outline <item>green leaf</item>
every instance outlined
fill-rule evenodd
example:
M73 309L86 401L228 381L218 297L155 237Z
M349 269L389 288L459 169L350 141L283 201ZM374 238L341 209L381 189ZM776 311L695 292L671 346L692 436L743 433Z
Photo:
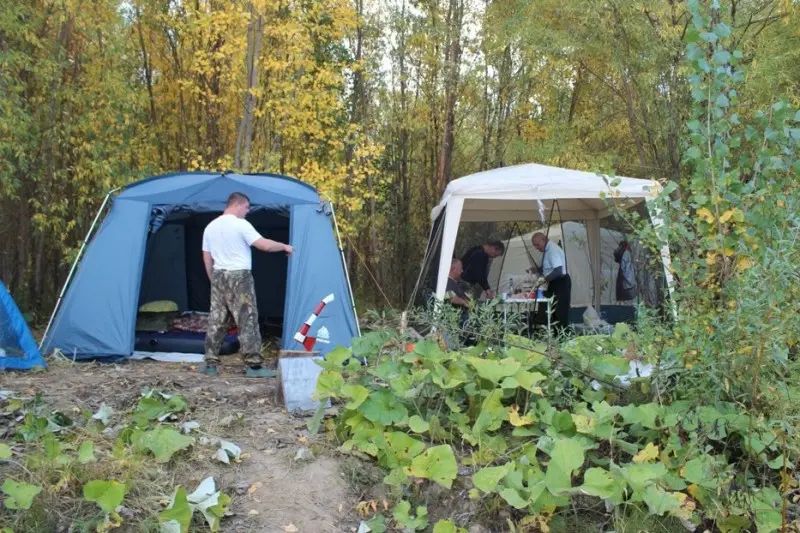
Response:
M168 462L174 453L189 447L193 444L194 440L187 436L181 434L175 430L167 426L160 425L153 430L144 433L139 439L138 444L141 448L146 449L152 452L157 462Z
M4 443L0 443L0 460L8 459L12 457L12 451L10 447L6 444Z
M367 398L369 394L369 389L361 385L347 384L341 387L341 393L343 397L352 399L345 406L345 408L353 410L358 408Z
M529 372L521 369L512 377L519 385L519 386L528 391L541 394L541 388L536 386L537 383L546 379L546 376L538 372Z
M718 36L716 34L709 32L702 32L699 37L703 40L707 42L714 43L718 40Z
M430 424L423 419L419 415L415 415L409 418L409 427L413 432L418 433L422 433L426 432L430 428Z
M582 466L584 461L584 452L583 447L578 441L571 439L560 439L555 442L551 455L544 481L547 488L552 494L557 495L562 491L571 487L571 483L572 471Z
M343 366L346 361L351 358L352 353L350 349L346 348L340 346L327 354L324 359L315 359L316 364L326 370L337 372L341 372Z
M323 400L333 397L338 397L341 393L342 386L344 385L344 381L340 372L332 370L325 370L319 374L317 380L315 394L316 398Z
M722 533L739 533L745 530L751 526L751 521L747 516L739 515L728 515L730 516L717 518L715 525L719 528Z
M193 512L189 505L186 491L183 487L179 487L176 491L168 508L159 515L160 520L163 522L177 521L180 525L180 529L182 533L187 533L191 522Z
M484 431L494 431L500 428L506 417L507 412L507 408L503 406L501 402L503 395L502 389L494 389L484 400L481 405L481 409L473 427L473 432L477 434Z
M572 415L568 412L564 411L559 411L553 416L552 425L559 433L568 434L572 434L575 432L576 428Z
M450 520L439 520L435 525L433 529L433 533L459 533L459 528L456 527L455 523ZM463 531L463 529L460 530Z
M420 478L429 479L448 489L451 487L453 481L457 476L457 464L452 448L448 445L441 445L429 448L422 454L414 458L410 468L405 468L405 473Z
M513 461L501 466L483 468L472 475L472 480L475 487L486 493L490 493L495 492L498 484L514 467Z
M78 462L82 464L86 464L95 461L94 448L94 443L90 440L85 440L80 446L78 450Z
M499 492L500 495L508 504L517 509L523 509L529 505L530 501L523 498L520 494L518 490L511 488L505 488Z
M122 502L124 498L126 488L125 484L113 480L109 481L97 480L93 480L85 484L83 488L83 495L85 500L97 503L100 508L107 514L113 512Z
M477 357L467 357L466 359L469 363L477 372L479 376L496 384L503 380L503 378L512 376L520 370L521 364L513 358L508 357L499 361L482 359Z
M691 146L686 150L685 154L685 158L690 159L698 159L702 156L700 149L696 146Z
M42 490L41 486L29 484L24 482L18 482L11 479L6 479L0 489L7 496L4 501L5 506L9 509L27 510L31 507L34 497L39 494Z
M668 513L677 510L681 505L681 500L677 493L672 492L668 492L661 488L655 485L649 485L645 491L644 496L644 500L648 507L650 513L656 515L663 516Z
M359 406L359 411L370 421L384 425L398 424L407 422L408 414L406 407L389 391L385 390L380 390L372 393L364 403Z
M647 486L651 485L654 481L663 477L667 471L663 463L659 463L649 464L630 464L621 469L622 475L634 491L639 492L644 492Z
M393 512L393 517L400 525L413 531L425 529L428 524L427 513L427 508L419 505L416 509L416 514L413 518L410 514L411 504L407 501L403 500L394 507Z
M150 422L157 420L164 420L171 414L184 411L187 406L185 400L179 395L170 396L166 403L157 397L151 396L146 396L139 401L133 415L135 423L140 426L145 426Z
M614 487L615 481L610 472L601 468L588 468L584 475L584 483L579 489L586 494L604 499L611 498L615 492Z
M727 108L729 105L729 101L726 95L722 94L720 94L717 98L715 102L716 105L721 108Z
M726 50L720 49L715 52L712 57L712 60L716 63L720 65L725 65L729 63L731 58L731 54Z
M716 24L713 30L716 35L720 38L725 38L730 36L732 32L729 26L724 23L720 22L721 23Z
M394 468L384 477L383 482L387 485L399 488L408 483L408 476L404 473L403 468Z
M680 474L686 481L708 488L715 489L719 484L713 472L714 459L707 455L701 455L687 462L685 466L681 469Z
M781 511L763 500L757 499L751 505L751 509L757 528L758 533L768 533L778 531L782 525Z
M384 516L380 514L376 514L373 518L366 522L367 527L368 526L371 533L386 533L387 529Z
M403 432L395 431L396 432L385 433L384 437L386 444L385 450L387 453L386 458L387 466L391 468L408 465L412 459L422 453L425 449L425 443L414 438Z

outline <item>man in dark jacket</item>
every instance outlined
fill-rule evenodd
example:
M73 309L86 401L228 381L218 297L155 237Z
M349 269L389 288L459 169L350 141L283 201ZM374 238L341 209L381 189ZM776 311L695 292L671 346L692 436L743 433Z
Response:
M463 266L462 280L473 286L473 295L476 299L480 296L481 292L485 292L487 298L494 298L494 293L491 289L488 281L488 277L490 265L490 260L503 255L505 248L502 242L498 241L493 241L472 248L467 251L461 259Z

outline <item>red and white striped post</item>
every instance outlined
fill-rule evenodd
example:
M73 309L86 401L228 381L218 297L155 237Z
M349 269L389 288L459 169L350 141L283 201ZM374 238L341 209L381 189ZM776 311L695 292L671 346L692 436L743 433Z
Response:
M334 293L332 293L322 299L313 312L294 336L294 340L303 345L306 351L311 351L316 341L316 337L307 336L311 326L319 316L326 305L335 300Z

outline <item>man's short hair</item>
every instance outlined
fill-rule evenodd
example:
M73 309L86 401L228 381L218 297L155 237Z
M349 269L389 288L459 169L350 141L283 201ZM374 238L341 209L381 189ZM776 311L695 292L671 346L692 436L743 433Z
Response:
M228 207L244 203L250 203L250 199L244 194L239 192L234 192L228 197L227 204Z
M492 241L488 243L489 245L490 246L498 251L501 256L505 253L505 248L504 244L500 241Z

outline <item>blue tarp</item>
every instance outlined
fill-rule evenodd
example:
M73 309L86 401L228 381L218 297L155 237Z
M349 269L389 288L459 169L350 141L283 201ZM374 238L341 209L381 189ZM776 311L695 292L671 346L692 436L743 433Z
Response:
M325 308L308 335L315 336L324 327L331 341L324 344L324 337L313 347L324 355L338 345L348 346L357 333L356 318L329 208L311 186L286 176L195 173L182 173L151 178L129 185L114 199L109 213L87 247L43 345L44 354L57 348L70 358L80 359L129 356L133 354L137 313L143 293L152 298L161 286L170 286L170 296L197 311L208 304L208 282L202 270L200 243L203 225L224 209L227 198L232 192L242 192L250 198L252 210L248 218L265 237L283 241L287 235L296 252L287 260L282 256L254 251L253 269L261 313L275 314L274 306L261 302L271 297L284 298L282 306L283 334L281 348L302 349L293 337L323 298L332 292L336 299ZM171 233L170 238L156 239L166 227ZM163 261L163 279L158 274L159 261ZM177 246L185 247L185 252L171 253ZM171 276L179 283L165 283L164 279Z
M0 279L0 369L7 369L26 370L37 366L46 367L45 363L34 339L19 309L7 288Z

